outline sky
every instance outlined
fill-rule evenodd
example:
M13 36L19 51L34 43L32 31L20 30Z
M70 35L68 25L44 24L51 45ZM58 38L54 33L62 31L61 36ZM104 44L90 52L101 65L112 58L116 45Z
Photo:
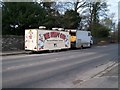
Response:
M111 13L115 13L115 14L114 18L113 18L116 23L118 22L118 3L120 0L107 0L107 4L109 5L108 8L110 11L109 12L109 16Z

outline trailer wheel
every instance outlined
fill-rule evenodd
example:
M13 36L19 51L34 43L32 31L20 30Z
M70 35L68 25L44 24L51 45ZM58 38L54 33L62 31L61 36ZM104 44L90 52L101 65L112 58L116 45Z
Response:
M50 50L49 49L49 53L52 53L54 51Z
M60 50L56 50L56 52L60 52Z

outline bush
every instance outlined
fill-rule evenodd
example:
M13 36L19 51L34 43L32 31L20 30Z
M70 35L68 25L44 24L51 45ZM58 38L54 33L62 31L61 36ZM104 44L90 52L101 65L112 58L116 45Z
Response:
M110 29L105 26L98 24L99 25L94 25L93 28L92 33L94 37L99 38L105 38L109 36L109 33Z

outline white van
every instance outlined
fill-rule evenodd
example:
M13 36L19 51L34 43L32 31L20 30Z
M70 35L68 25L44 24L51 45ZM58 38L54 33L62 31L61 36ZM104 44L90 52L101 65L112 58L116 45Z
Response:
M76 33L76 47L91 47L91 46L93 43L93 38L90 31L85 31L77 30Z

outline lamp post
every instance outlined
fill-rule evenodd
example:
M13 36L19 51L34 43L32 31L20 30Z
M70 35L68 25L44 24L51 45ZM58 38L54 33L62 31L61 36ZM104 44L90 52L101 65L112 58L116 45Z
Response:
M115 43L116 39L116 35L115 34L116 32L115 27L115 23L112 23L111 32L111 43Z

